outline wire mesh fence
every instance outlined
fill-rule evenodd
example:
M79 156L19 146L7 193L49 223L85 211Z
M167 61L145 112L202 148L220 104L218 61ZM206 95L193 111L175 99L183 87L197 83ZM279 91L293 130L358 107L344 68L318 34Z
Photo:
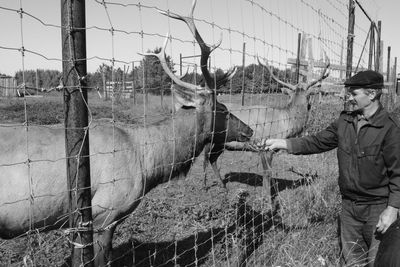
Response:
M338 264L338 251L336 221L340 200L336 181L338 173L335 152L308 156L294 156L279 152L273 156L272 165L267 167L270 155L249 150L245 145L249 138L291 137L316 133L336 118L343 107L343 101L339 98L346 73L346 47L348 35L348 2L343 0L302 1L200 0L193 9L189 1L86 1L86 26L82 29L60 23L60 3L45 2L56 12L42 12L43 6L35 6L28 1L0 4L0 13L19 38L0 42L0 55L16 65L20 74L13 83L1 82L0 125L2 158L0 164L0 265L59 266L71 260L71 247L79 251L88 246L94 246L93 260L97 264L111 264L115 266L278 266L326 266ZM71 214L82 214L83 208L72 209L68 199L81 188L67 186L66 162L83 154L66 154L65 133L76 128L65 128L66 90L80 94L88 111L88 125L82 128L89 137L90 179L93 243L85 244L74 241L71 234L80 235L87 225L70 226ZM354 32L353 70L368 69L374 48L364 45L369 35L370 21L364 16L358 16ZM86 33L86 56L82 57L72 51L64 59L60 45L60 31ZM45 71L32 78L28 71L35 69L58 69L70 62L79 80L72 86L60 75L51 82L44 82ZM396 101L392 83L388 83L384 103L390 110ZM71 22L76 12L66 0L67 8L63 15ZM193 24L175 20L177 16L189 16L192 9ZM88 74L80 73L77 65L87 61ZM19 89L21 98L13 98L8 92ZM328 64L330 76L324 78ZM372 58L377 63L382 57Z

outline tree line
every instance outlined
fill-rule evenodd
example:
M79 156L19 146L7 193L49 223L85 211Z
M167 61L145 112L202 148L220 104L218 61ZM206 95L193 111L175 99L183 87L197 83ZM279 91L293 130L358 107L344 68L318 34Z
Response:
M132 81L135 89L139 91L145 88L148 93L158 95L162 94L169 95L170 91L171 80L164 71L159 61L154 57L144 57L138 64L129 70L129 66L126 70L102 63L94 73L88 73L86 78L89 89L102 89L105 81L114 81L118 82L125 81ZM272 82L268 71L258 64L250 64L244 68L239 65L235 74L229 84L221 87L217 90L217 93L227 93L236 94L241 92L244 86L246 93L268 93L281 91L276 83ZM60 80L62 76L61 72L54 70L49 70L40 69L36 70L28 70L16 72L15 77L18 85L22 84L25 80L25 85L29 88L35 88L40 91L55 88L60 84ZM280 79L284 81L289 81L293 80L295 73L290 69L281 70L273 67L274 74ZM199 73L189 72L182 79L185 81L200 84L202 81L202 77ZM214 73L217 80L224 75L223 69L217 69ZM174 65L170 57L167 57L167 62L172 70L174 70ZM155 53L159 52L162 48L157 48L153 51L147 51Z

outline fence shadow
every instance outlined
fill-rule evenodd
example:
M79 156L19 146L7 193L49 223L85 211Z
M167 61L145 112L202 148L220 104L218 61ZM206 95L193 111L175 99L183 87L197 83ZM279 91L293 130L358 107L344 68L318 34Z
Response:
M154 242L145 243L137 241L126 243L119 246L113 250L113 262L112 266L136 266L140 267L161 266L193 266L196 261L198 265L203 264L212 248L213 244L220 242L225 235L225 229L221 228L216 228L206 232L201 232L178 241ZM135 256L133 261L133 255Z
M229 182L237 182L251 186L259 186L259 187L263 185L263 176L255 173L243 172L232 172L225 174L223 181L224 185L225 184Z
M273 228L278 228L285 231L290 231L289 227L283 225L281 219L277 214L276 210L270 210L264 213L261 213L255 210L248 204L246 200L249 195L246 191L239 193L237 203L233 204L236 212L235 220L228 228L213 228L204 232L200 232L179 240L146 243L135 240L120 245L113 250L113 262L112 266L137 266L141 267L160 266L194 266L203 264L208 261L211 253L217 244L225 244L235 240L235 249L231 245L229 256L228 260L236 266L246 266L246 262L252 254L263 242L264 234ZM304 175L299 174L302 178L295 180L291 180L271 178L271 196L275 196L281 191L311 184L318 176L317 174L313 175L308 174ZM238 172L232 172L225 175L224 183L231 182L237 182L253 186L263 186L264 180L263 176L254 173Z
M275 195L282 191L286 189L294 189L302 186L309 185L319 176L316 174L299 174L302 178L294 180L277 178L271 178L271 195ZM251 186L257 186L261 187L264 183L264 176L255 173L241 172L231 172L226 174L223 181L224 183L233 182L237 182Z
M234 204L236 212L236 220L228 228L214 228L204 232L199 232L183 239L175 241L174 240L163 242L153 242L145 243L137 241L129 242L120 245L113 250L113 262L112 266L136 266L140 267L159 266L197 266L203 264L208 261L213 249L219 245L223 246L225 250L230 249L229 253L223 253L229 255L229 259L224 256L223 260L231 262L237 266L245 266L247 260L252 254L263 242L263 235L272 228L281 226L280 221L275 218L270 210L263 214L254 210L251 206L246 203L246 199L249 195L246 191L239 196L238 203ZM221 253L217 253L218 261L221 262ZM232 240L235 240L235 248L233 248Z

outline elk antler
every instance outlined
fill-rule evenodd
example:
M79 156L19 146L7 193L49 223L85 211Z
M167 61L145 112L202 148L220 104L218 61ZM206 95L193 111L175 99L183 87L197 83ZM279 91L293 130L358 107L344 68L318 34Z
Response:
M328 69L330 65L330 61L328 56L327 56L325 52L325 59L326 57L327 64L322 72L322 73L319 78L314 81L311 82L306 85L305 90L309 89L310 88L319 82L328 77L330 73L328 72L327 74Z
M294 91L297 88L298 84L294 85L286 83L280 80L274 75L272 70L270 66L268 64L264 64L260 61L259 57L257 57L259 64L265 67L268 71L273 79L280 84ZM329 71L327 74L327 71L330 65L330 62L329 57L326 56L326 52L325 55L327 61L327 64L324 69L322 73L319 78L314 81L311 82L306 84L304 87L305 89L303 90L306 90L315 85L316 84L329 76Z
M237 67L233 67L224 74L220 79L216 81L216 88L219 88L224 85L230 80L232 79L235 74L237 70Z
M189 73L189 67L187 67L186 72L180 75L175 74L176 72L177 71L173 71L173 72L177 78L181 80L186 77Z
M258 56L257 57L259 64L267 69L271 77L278 83L285 87L291 89L289 90L295 91L296 87L296 86L282 81L277 78L273 73L272 69L267 63L265 64L261 63L261 62Z
M223 76L216 79L215 84L215 89L218 89L225 85L229 80L231 80L236 73L237 69L237 67L235 66L227 71L227 72L223 74ZM204 85L205 83L204 78L202 78L199 82L199 84Z
M206 89L200 86L185 82L180 79L171 71L166 61L165 49L169 38L169 33L168 33L163 45L161 49L158 53L139 53L140 55L147 56L155 56L159 59L162 66L167 75L178 85L188 89L199 94L205 93L209 93L209 90Z
M169 17L183 21L187 24L195 39L199 45L201 50L201 57L200 62L201 66L201 70L206 82L207 88L214 88L215 84L213 79L207 67L207 64L210 53L218 47L219 47L222 42L222 33L218 43L212 46L208 46L204 41L197 30L194 21L194 17L193 15L197 0L193 0L192 7L189 16L186 17L173 13L159 10L160 13Z

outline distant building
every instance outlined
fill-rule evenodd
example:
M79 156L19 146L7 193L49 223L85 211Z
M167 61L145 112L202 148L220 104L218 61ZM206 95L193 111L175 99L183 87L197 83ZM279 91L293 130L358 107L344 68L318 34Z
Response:
M4 75L0 75L0 97L13 97L18 96L18 94L16 80L15 78L10 76Z

